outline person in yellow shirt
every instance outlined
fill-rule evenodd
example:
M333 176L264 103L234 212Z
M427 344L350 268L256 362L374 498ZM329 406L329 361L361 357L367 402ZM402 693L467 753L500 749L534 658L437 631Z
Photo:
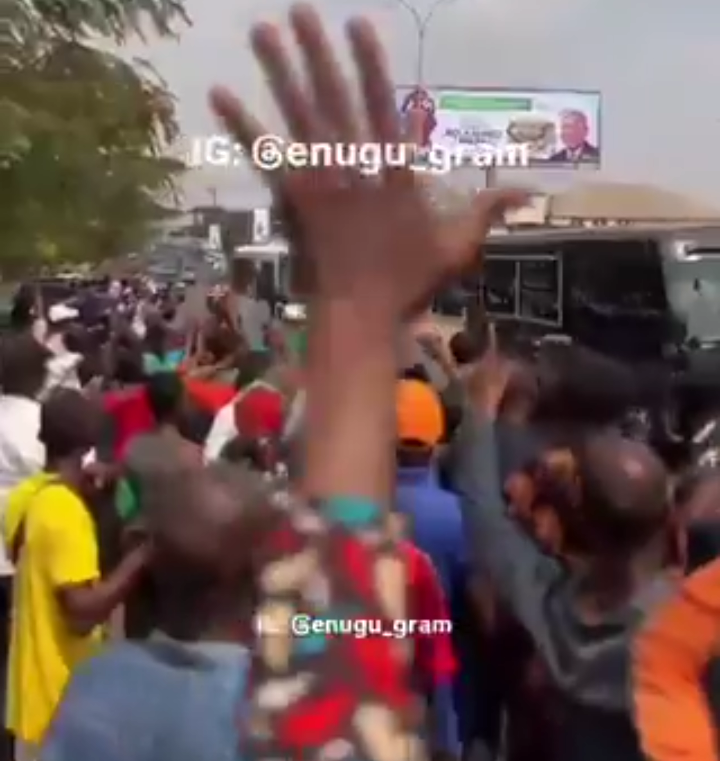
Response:
M93 519L83 498L83 459L95 444L98 418L93 405L80 392L62 389L54 392L44 403L41 412L40 439L46 449L46 467L44 473L19 485L11 496L3 527L7 545L16 568L13 593L13 608L7 690L6 726L16 739L16 761L32 761L71 674L77 665L95 652L100 641L100 626L126 597L146 566L149 556L148 547L143 544L131 551L105 579L100 578L97 541Z

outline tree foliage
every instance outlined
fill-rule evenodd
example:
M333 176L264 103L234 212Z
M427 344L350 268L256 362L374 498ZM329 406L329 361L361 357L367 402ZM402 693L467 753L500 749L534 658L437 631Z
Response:
M0 272L5 273L52 262L97 260L112 257L142 243L162 201L172 197L182 164L167 157L167 149L178 136L173 99L164 83L146 62L129 62L90 43L100 35L120 44L132 33L144 33L149 24L153 33L172 34L172 23L188 23L181 4L171 0L0 0Z

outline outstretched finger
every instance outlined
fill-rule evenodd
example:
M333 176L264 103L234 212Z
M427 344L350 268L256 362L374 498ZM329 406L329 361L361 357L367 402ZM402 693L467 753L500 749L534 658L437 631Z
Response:
M222 87L213 87L210 92L209 99L212 110L228 132L241 144L246 151L251 152L255 141L268 132L262 124L232 92Z
M315 106L320 110L322 116L332 132L331 137L349 143L359 143L362 132L356 118L348 83L343 75L319 15L313 7L305 4L298 4L292 8L290 18L296 38L301 49L314 91Z
M352 19L347 26L347 34L358 71L369 123L374 139L380 143L396 144L401 142L400 118L396 105L385 52L374 27L368 19Z
M304 90L296 74L291 60L277 27L271 24L264 23L256 26L251 33L251 39L254 52L266 74L270 89L292 136L297 140L304 142L313 142L322 138L322 125L316 113L312 100Z
M421 108L411 108L406 114L402 122L402 138L403 142L418 149L422 144L423 127L426 116Z

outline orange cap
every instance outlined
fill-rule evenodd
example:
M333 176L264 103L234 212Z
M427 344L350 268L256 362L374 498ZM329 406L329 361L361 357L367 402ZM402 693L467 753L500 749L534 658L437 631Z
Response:
M397 383L396 396L397 439L402 442L411 442L421 444L427 447L435 447L441 440L444 433L444 415L442 405L438 396L434 389L426 383L416 380L402 380Z

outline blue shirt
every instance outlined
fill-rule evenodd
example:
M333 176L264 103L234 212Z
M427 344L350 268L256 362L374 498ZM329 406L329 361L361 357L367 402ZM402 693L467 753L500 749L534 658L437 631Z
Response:
M182 643L159 635L146 641L116 643L85 663L74 673L45 739L39 757L40 761L197 761L239 761L238 720L242 713L249 658L246 649L230 643Z
M459 498L453 493L441 488L435 470L431 467L398 468L396 496L396 505L399 512L409 519L410 538L416 546L430 557L437 572L453 618L466 604L467 574L467 552Z
M430 467L399 468L397 474L396 507L409 521L409 537L417 547L430 557L437 573L455 626L462 618L467 602L466 546L459 500L456 495L441 488L435 470ZM467 702L467 695L460 678L463 670L461 663L460 674L454 689L448 691L446 686L438 686L429 697L433 714L434 732L434 750L458 754L460 737L468 733L463 730L464 721L460 712Z

